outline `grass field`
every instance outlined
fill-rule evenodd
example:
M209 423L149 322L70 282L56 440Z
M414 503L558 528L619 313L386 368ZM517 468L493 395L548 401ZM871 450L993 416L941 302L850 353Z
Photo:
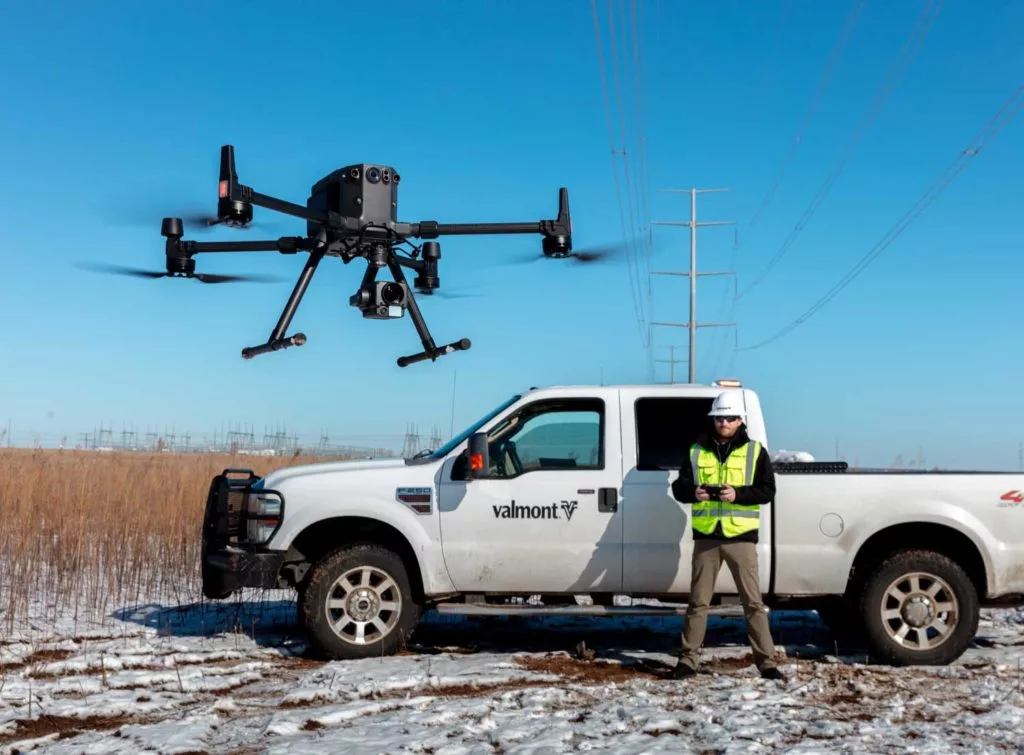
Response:
M0 610L7 628L26 616L31 595L62 615L86 607L100 611L153 594L180 594L183 601L195 599L199 593L200 530L206 495L211 478L227 467L249 467L261 475L283 466L318 460L314 457L272 457L196 454L4 449L0 451L0 502L4 520L0 532Z

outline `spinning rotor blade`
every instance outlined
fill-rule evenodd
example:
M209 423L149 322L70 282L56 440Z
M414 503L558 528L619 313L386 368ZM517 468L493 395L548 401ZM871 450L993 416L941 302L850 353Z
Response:
M591 246L580 249L575 249L568 255L564 257L549 257L542 253L534 253L518 256L502 264L534 264L539 261L552 262L564 261L579 264L609 261L623 254L626 247L621 243L608 244Z
M466 292L451 292L440 290L428 291L416 291L416 297L433 298L440 298L452 300L457 299L478 298L481 294Z
M249 231L256 230L273 235L282 235L283 225L277 220L254 220L242 226L232 225L219 221L215 214L216 206L211 209L195 202L173 203L158 206L149 200L134 199L123 202L118 202L115 209L110 208L111 203L99 213L106 221L118 226L146 227L159 230L162 218L171 216L181 218L184 224L185 236L196 233L208 233L222 227L237 230Z
M618 256L626 248L620 244L609 244L585 248L581 250L574 249L571 253L571 258L582 263L587 263L609 259Z
M166 277L187 278L193 278L205 283L215 283L245 281L250 282L279 282L285 279L277 277L250 275L231 275L200 273L187 274L183 273L173 273L144 270L115 265L91 263L80 263L76 266L89 271L154 279Z

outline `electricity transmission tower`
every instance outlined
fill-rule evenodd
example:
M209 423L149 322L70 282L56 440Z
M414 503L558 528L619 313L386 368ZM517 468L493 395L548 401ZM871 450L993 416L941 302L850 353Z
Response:
M670 366L670 383L676 383L675 374L675 364L682 364L688 361L684 359L677 359L675 355L676 353L676 345L669 345L668 347L670 351L670 358L666 359L655 359L655 362L660 363L668 363Z
M732 271L714 272L699 272L697 266L697 227L731 225L735 221L697 221L696 197L698 193L723 192L728 189L661 189L669 193L688 193L690 197L690 220L686 222L664 221L653 221L653 225L677 226L688 227L690 231L690 244L689 267L688 271L652 271L651 275L667 275L684 276L689 278L689 317L686 323L670 322L652 322L651 325L687 327L689 335L688 382L695 383L697 366L696 349L696 330L701 327L732 327L736 323L698 323L696 315L697 276L734 275Z
M420 449L420 437L417 426L410 424L407 427L402 453L404 458L409 458L415 455Z

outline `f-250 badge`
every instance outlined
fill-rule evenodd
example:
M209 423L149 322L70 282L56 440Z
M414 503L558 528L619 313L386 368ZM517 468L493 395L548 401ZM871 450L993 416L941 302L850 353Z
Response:
M514 500L509 504L492 506L495 518L504 519L527 519L558 520L563 516L567 521L571 520L578 506L578 502L574 500L564 500L559 503L540 505L519 505Z

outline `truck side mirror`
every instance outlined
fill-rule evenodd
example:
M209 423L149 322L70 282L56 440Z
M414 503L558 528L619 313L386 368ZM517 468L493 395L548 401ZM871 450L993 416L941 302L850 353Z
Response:
M476 432L469 437L468 442L467 458L468 462L467 479L481 479L487 477L490 465L489 460L489 448L487 434L483 432Z

